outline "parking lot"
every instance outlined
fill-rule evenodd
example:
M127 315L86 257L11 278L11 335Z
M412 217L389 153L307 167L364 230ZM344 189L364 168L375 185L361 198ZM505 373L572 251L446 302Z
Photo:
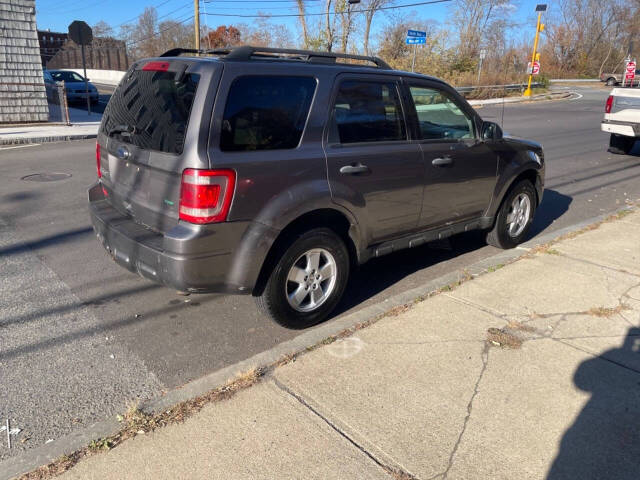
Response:
M11 418L23 432L14 449L0 448L0 460L122 411L133 400L151 398L270 348L299 334L260 317L250 296L201 295L185 297L128 273L113 263L94 237L87 213L86 190L95 180L94 141L85 141L0 148L0 255L4 257L7 270L0 283L0 379L0 405L6 405ZM500 107L486 107L479 111L485 119L502 122L505 132L542 142L547 160L546 192L533 226L533 236L551 232L620 208L628 201L640 199L640 151L630 156L614 156L606 152L608 136L599 131L607 90L572 86L577 93L571 100L515 105ZM498 252L485 244L481 233L471 233L371 261L353 276L335 318L347 315L367 306L386 302L394 296ZM25 178L42 173L62 175ZM102 94L108 95L110 89L98 86Z

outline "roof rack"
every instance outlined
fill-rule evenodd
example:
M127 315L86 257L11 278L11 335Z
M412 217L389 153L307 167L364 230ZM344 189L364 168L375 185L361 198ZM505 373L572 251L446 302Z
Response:
M277 48L248 46L242 46L226 49L192 49L178 48L172 49L159 56L163 57L178 56L183 53L189 53L224 56L225 60L234 61L246 61L256 57L270 59L279 58L293 60L298 60L316 63L335 64L337 59L343 59L365 61L375 64L377 68L390 70L392 69L388 64L378 57L329 52L321 52L305 50Z

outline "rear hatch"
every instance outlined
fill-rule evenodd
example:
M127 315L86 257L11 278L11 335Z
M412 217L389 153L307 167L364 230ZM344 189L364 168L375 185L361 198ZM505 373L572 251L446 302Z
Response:
M209 164L205 148L197 148L205 145L213 101L222 66L217 61L189 58L160 58L137 62L125 75L106 107L98 138L101 179L109 201L114 208L130 216L137 222L159 232L165 232L177 225L181 175L184 168L208 168Z

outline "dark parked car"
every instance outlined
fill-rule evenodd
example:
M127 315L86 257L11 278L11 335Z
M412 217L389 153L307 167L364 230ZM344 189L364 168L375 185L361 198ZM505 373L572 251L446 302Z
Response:
M486 230L488 243L505 249L523 242L543 193L544 159L540 144L504 137L498 124L484 121L451 86L436 78L393 70L380 59L331 53L246 47L229 50L212 52L216 57L179 57L195 51L178 49L156 58L136 62L125 75L106 108L98 136L96 152L98 181L89 191L90 213L97 236L114 259L128 270L181 291L253 294L262 310L282 325L299 329L324 320L339 303L352 268L370 259L474 229Z
M67 99L69 103L82 102L82 101L86 102L86 89L84 77L75 72L66 70L47 70L53 79L57 82L63 81L65 84ZM99 102L99 94L97 88L87 80L90 100L93 105Z

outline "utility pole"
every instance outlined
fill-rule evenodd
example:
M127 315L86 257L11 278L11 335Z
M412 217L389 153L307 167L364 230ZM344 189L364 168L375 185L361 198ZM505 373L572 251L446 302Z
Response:
M195 49L200 51L200 19L199 4L199 0L194 0L194 18L195 40Z
M526 96L531 96L531 86L533 75L533 63L539 59L539 54L537 50L540 32L544 30L544 24L541 23L541 18L542 12L546 11L548 5L544 4L538 4L536 7L536 12L538 12L537 24L531 63L531 71L527 72L529 73L527 89L525 91L523 95Z

